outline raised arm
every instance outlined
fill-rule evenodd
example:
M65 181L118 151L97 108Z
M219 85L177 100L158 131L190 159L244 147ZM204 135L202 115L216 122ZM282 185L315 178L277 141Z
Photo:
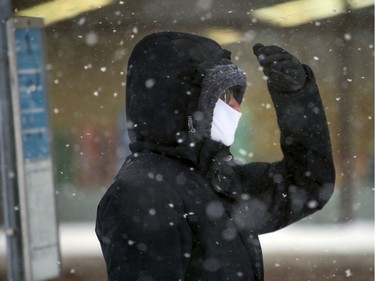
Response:
M335 176L330 139L325 114L313 73L309 67L302 64L293 56L277 46L264 46L258 43L254 48L254 52L263 68L264 73L268 78L267 83L277 114L277 119L281 134L280 143L284 158L279 162L273 163L252 163L239 167L239 172L247 194L237 207L237 215L244 225L259 233L274 231L305 217L322 208L326 203L332 194Z

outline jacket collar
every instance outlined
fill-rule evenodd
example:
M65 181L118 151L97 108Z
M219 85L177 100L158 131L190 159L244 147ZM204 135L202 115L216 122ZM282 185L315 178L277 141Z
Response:
M193 166L204 175L205 178L211 183L211 187L217 192L226 197L233 199L240 195L241 185L234 168L236 165L228 147L220 143L206 138L194 146L183 144L176 147L166 146L161 145L148 142L136 142L130 144L130 148L133 153L138 153L146 151L150 151L156 153L165 155L179 160Z

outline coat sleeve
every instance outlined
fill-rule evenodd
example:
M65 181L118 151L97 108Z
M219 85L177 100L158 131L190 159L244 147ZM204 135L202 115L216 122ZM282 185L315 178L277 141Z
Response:
M270 92L276 110L278 123L281 135L280 143L283 156L281 161L274 163L251 163L239 167L240 177L245 187L245 195L236 208L236 216L244 225L259 233L274 231L303 218L322 208L329 199L333 191L335 176L329 133L324 110L312 71L305 65L305 69L308 75L308 80L305 86L301 91L294 93L280 93Z
M108 281L139 280L184 280L184 273L188 261L183 254L191 252L191 243L187 229L188 225L178 210L179 206L171 199L170 193L165 192L167 187L164 183L150 180L145 180L139 177L136 182L136 186L128 186L119 180L115 181L98 206L96 232L100 242L107 267Z

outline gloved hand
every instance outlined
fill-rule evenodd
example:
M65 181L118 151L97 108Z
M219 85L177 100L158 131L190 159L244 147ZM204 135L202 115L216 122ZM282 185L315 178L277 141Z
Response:
M304 68L297 58L292 55L280 47L272 45L266 46L258 43L253 46L253 51L257 58L262 68L264 73L268 78L267 82L270 89L274 89L278 91L285 92L298 91L303 87L306 81L306 74Z

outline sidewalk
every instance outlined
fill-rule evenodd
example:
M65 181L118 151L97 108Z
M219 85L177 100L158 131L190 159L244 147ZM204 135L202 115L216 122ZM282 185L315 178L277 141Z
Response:
M342 267L348 267L347 264L362 266L367 270L373 270L374 248L374 225L370 222L360 222L358 223L343 225L318 225L296 224L273 233L263 235L260 237L264 255L267 275L267 266L272 270L277 269L284 265L291 270L290 265L306 267L307 266L328 266L333 263ZM98 275L105 275L105 266L101 253L100 246L94 231L95 225L92 223L65 223L60 226L60 241L62 257L63 272L73 274L78 273L82 276L97 272ZM6 258L5 239L3 229L0 232L0 275L4 275L6 264ZM345 270L345 268L340 271L347 271L342 274L351 274L350 268Z

